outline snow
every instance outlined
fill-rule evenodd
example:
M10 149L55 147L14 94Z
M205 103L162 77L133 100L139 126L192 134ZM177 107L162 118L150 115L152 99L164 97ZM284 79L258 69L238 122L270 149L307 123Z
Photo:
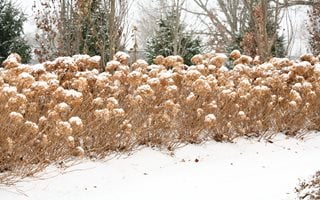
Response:
M139 86L137 89L137 91L144 93L152 91L151 87L149 86L151 85L146 84Z
M65 89L64 88L63 93L66 97L78 98L82 98L82 93L77 91L73 89Z
M125 59L131 58L130 57L127 53L120 51L118 51L115 55L115 57L124 58L122 59L126 58Z
M202 74L197 70L192 69L190 70L188 69L186 73L187 76L190 77L200 77Z
M160 70L161 69L161 65L158 65L152 64L148 66L147 65L147 69L151 71L152 70Z
M129 73L128 76L129 77L135 78L136 77L141 77L142 75L142 73L138 71L133 71Z
M253 88L257 91L261 91L262 92L271 90L270 89L270 88L264 85L260 86L256 86Z
M46 71L46 70L43 64L35 64L37 65L32 65L31 68L32 71L35 72L42 71Z
M213 114L209 114L205 116L205 122L210 122L208 123L216 121L216 116Z
M48 87L48 83L44 81L37 81L31 84L33 85L30 87L38 89L39 90L46 90Z
M30 79L28 78L34 79L34 77L30 74L26 72L22 72L21 75L20 73L18 77L21 79Z
M155 85L160 84L160 80L157 78L151 78L147 80L147 83L150 85Z
M227 67L223 66L218 69L222 72L228 72L229 70Z
M239 111L238 114L240 117L246 116L244 112L243 111Z
M74 55L71 57L75 60L86 60L91 58L89 55L85 54L77 54L75 55Z
M100 64L101 58L101 56L92 56L94 57L90 57L89 60L90 61L97 64Z
M115 199L124 200L128 199L149 200L179 199L190 200L199 199L203 200L210 199L232 200L236 199L257 200L290 200L295 199L296 195L294 189L299 184L299 180L308 178L320 169L320 160L318 156L320 152L320 134L311 134L303 141L291 138L287 139L281 135L273 139L274 143L259 142L255 139L251 140L240 139L233 143L222 143L210 142L200 145L187 145L171 153L149 148L143 148L132 155L116 154L103 161L84 161L77 165L72 166L62 173L52 167L37 178L30 178L13 186L0 188L1 199L12 200L69 199L86 200Z
M47 72L41 76L45 76L46 79L53 81L58 79L58 75L50 72Z
M296 101L291 101L290 100L289 105L293 107L297 107L297 105Z
M168 79L172 77L172 71L162 71L158 74L158 78L161 80Z
M73 118L72 116L69 120L69 123L72 124L77 124L75 125L79 126L83 125L82 121L79 117L75 116Z
M17 92L17 88L14 86L6 86L2 88L2 92L9 95L13 95L12 96L16 94Z
M71 110L71 108L67 103L63 102L58 104L55 106L55 109L62 111L66 111L66 112Z
M170 91L174 92L178 90L177 86L175 85L171 85L166 88L169 92Z
M15 112L10 112L9 117L13 119L16 118L14 119L18 118L23 119L23 115L21 113Z
M233 92L232 91L231 89L224 89L224 91L223 89L221 93L227 95Z

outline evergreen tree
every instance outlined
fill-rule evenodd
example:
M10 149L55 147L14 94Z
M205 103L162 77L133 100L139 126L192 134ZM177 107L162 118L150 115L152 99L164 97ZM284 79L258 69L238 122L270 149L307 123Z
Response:
M167 13L165 17L159 20L158 29L155 33L147 42L146 55L149 63L152 63L153 59L158 55L168 56L174 54L174 49L177 48L177 54L183 57L186 65L192 65L190 60L195 54L199 54L201 51L201 42L199 38L193 38L191 34L186 31L182 23L179 23L178 27L175 27L175 22L180 19L173 13ZM177 40L177 47L174 47L175 41L173 40Z
M31 57L31 49L27 42L23 37L23 24L26 20L25 15L17 9L11 1L3 0L0 3L0 63L2 63L10 53L17 53L22 57L22 62L26 62L30 61Z

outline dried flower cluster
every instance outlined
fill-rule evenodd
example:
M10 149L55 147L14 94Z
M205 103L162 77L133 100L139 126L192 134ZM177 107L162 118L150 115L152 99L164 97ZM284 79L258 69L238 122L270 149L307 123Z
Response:
M294 61L284 58L273 58L269 62L260 64L259 58L253 59L234 50L229 57L234 60L234 70L229 70L223 65L229 58L222 54L211 54L197 55L192 58L193 66L186 66L180 56L170 56L166 58L159 56L155 59L155 64L149 65L142 59L128 67L128 56L124 53L117 53L112 61L108 62L104 72L99 72L100 58L81 55L59 58L53 61L33 66L20 64L20 57L14 53L4 63L5 69L0 71L0 147L0 172L18 170L23 166L34 166L40 163L50 163L73 156L104 156L113 151L127 151L139 145L148 145L172 148L179 143L187 142L196 143L206 140L229 141L241 136L268 136L273 133L280 132L292 135L304 130L318 130L320 126L320 66L319 59L311 55L303 55L300 61Z

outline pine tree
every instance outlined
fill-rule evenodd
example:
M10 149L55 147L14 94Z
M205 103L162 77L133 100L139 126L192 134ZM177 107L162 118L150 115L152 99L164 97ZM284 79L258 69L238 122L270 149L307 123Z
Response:
M27 20L24 14L18 10L11 1L3 0L0 3L0 63L2 63L10 53L17 53L22 57L22 62L26 62L30 61L31 57L31 49L27 42L23 36L23 23Z
M183 57L186 65L192 65L190 60L195 54L199 54L201 51L201 40L198 38L193 38L191 34L185 30L183 23L179 23L178 27L175 27L175 23L177 19L177 15L175 15L173 11L172 13L167 13L164 18L160 19L158 25L158 29L155 33L147 42L146 55L149 63L152 63L153 59L158 55L168 56L174 54L174 42L175 38L178 42L176 42L178 45L177 50L177 54Z

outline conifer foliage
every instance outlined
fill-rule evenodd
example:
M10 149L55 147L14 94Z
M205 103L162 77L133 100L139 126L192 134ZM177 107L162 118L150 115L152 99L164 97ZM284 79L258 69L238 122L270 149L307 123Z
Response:
M201 53L201 41L198 37L194 39L191 33L186 31L184 24L180 22L176 28L176 23L178 16L173 12L168 12L163 18L159 20L158 29L153 36L148 40L147 45L146 51L148 62L152 63L153 59L158 55L167 56L175 54L174 50L176 47L176 54L182 56L186 65L191 65L191 58L195 55ZM177 45L175 48L175 44Z
M18 53L21 57L23 62L28 62L31 58L31 48L27 43L23 36L23 24L26 20L25 15L21 12L15 6L11 1L7 0L1 0L0 3L0 64L7 58L10 53Z

